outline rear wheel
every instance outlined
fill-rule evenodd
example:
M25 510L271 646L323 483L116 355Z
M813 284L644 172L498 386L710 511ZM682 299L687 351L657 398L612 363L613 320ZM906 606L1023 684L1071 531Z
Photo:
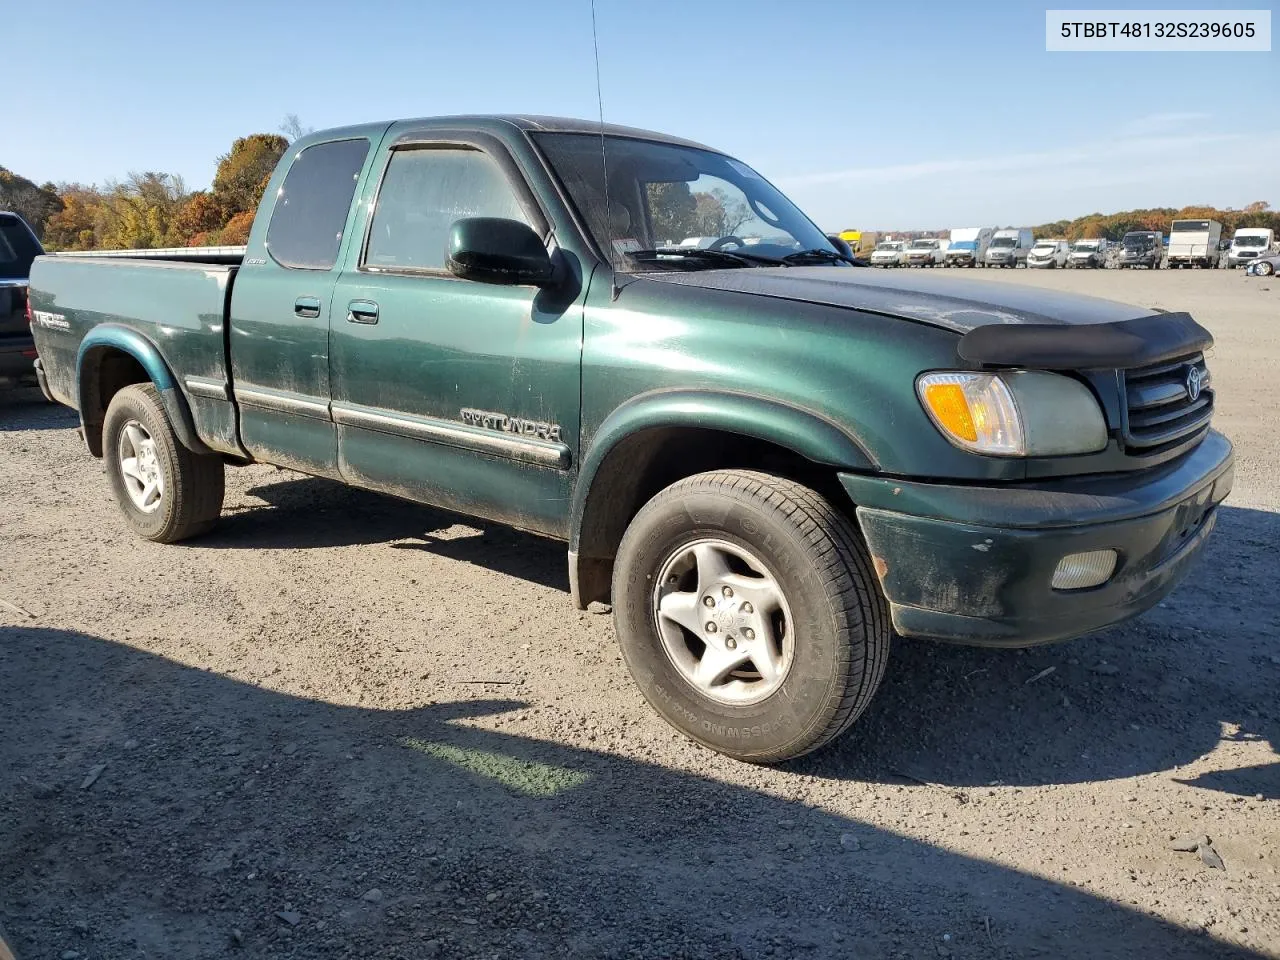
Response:
M815 491L794 482L756 472L726 471L696 475L670 486L645 505L630 524L620 547L614 574L615 621L623 658L645 697L667 721L693 739L721 753L750 762L776 762L812 751L837 737L863 712L882 679L889 652L889 615L864 545L850 521Z
M103 436L103 452L111 487L127 523L140 537L159 542L175 542L211 530L220 513L224 494L224 466L216 455L197 455L181 444L173 430L167 412L153 384L128 385L113 396L106 413Z

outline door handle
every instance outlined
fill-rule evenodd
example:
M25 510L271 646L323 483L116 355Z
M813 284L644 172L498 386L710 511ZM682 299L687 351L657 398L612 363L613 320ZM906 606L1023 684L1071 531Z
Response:
M302 296L295 299L294 312L298 317L314 319L320 317L321 303L319 298L306 296Z
M352 300L348 306L349 311L346 319L349 323L376 324L379 318L379 306L376 302L365 300Z

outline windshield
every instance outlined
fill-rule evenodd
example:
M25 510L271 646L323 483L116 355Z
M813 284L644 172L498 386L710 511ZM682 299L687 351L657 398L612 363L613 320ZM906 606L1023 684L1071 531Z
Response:
M825 235L792 203L746 164L709 150L633 138L572 133L533 133L534 138L580 212L599 247L620 271L723 268L726 258L684 256L669 252L678 248L743 254L739 266L764 265L788 255L814 249L835 252ZM608 206L606 210L602 155L607 159Z
M0 279L25 279L29 277L31 264L35 257L42 253L40 246L21 220L11 215L0 215Z
M1099 246L1099 241L1095 240L1077 241L1073 247L1073 251L1078 252L1093 252L1097 250Z
M1016 246L1017 242L1016 238L1008 237L997 237L991 241L990 246L994 248L1011 248Z
M1209 220L1178 220L1172 222L1171 232L1205 232L1209 230Z
M1234 240L1235 245L1239 248L1265 247L1267 239L1263 236L1237 236Z
M898 242L884 242L876 245L876 250L878 251L899 252L902 248L902 243Z
M1039 252L1052 252L1056 250L1057 244L1053 242L1039 242L1035 244L1034 249Z
M977 245L976 241L970 240L955 240L950 243L949 248L951 250L971 251L976 249Z
M918 239L911 242L910 249L920 250L923 249L938 249L938 241L926 239Z
M1128 248L1133 248L1144 249L1154 246L1154 238L1149 235L1126 235L1123 239L1123 245Z

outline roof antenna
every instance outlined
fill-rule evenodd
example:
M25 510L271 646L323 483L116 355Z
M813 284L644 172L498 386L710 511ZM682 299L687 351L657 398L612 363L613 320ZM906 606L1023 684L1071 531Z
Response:
M597 87L604 199L607 238L610 248L605 251L609 261L611 280L611 301L616 301L620 292L617 282L617 272L613 259L612 242L612 214L609 196L605 129L604 121L595 0L591 0L592 35Z

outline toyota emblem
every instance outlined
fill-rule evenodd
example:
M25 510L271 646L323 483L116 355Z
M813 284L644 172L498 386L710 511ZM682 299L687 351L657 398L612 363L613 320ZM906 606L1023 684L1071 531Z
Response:
M1198 367L1193 366L1188 369L1185 386L1190 401L1194 402L1199 399L1202 388L1202 375Z

